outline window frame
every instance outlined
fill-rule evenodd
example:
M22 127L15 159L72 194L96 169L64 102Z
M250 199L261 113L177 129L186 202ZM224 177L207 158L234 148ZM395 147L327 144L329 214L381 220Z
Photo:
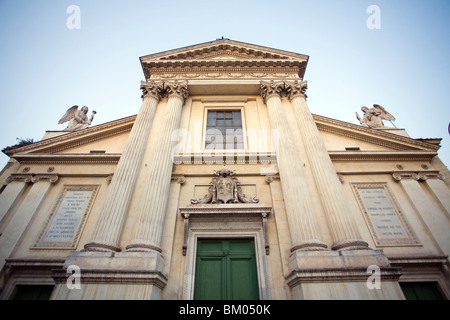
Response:
M246 131L244 107L242 106L227 106L224 104L221 105L204 107L203 123L202 142L202 151L205 152L226 153L230 153L243 152L248 150ZM240 111L241 117L242 142L243 148L224 149L214 148L207 148L206 137L207 137L208 121L208 113L211 111L218 111L229 112Z

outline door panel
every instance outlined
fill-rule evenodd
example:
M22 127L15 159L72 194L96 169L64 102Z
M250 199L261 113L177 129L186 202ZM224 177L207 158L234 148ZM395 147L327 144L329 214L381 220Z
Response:
M212 299L216 300L223 299L233 299L246 300L259 299L259 294L254 241L250 239L241 239L237 240L199 240L197 246L196 273L194 299Z
M225 292L224 281L223 276L226 262L224 257L200 257L197 261L198 266L195 287L195 292L194 299L205 300L203 299L214 300L220 300L225 299Z

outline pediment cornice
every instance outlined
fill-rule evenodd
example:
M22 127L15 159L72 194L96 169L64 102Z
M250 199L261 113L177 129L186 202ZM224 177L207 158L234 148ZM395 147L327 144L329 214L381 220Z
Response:
M140 59L144 73L147 79L158 77L164 78L164 74L168 73L197 74L204 74L201 76L208 79L208 73L219 73L225 75L229 75L235 73L253 73L257 72L270 73L286 73L294 75L296 77L303 78L309 57L305 55L235 41L227 39L219 39L219 40L154 54L141 57Z
M272 48L226 39L221 39L204 43L166 51L141 57L141 61L160 60L179 60L206 59L220 55L225 55L233 56L245 59L266 60L308 60L308 56L300 54Z
M4 153L11 157L16 155L33 154L33 153L46 154L57 153L72 148L99 140L126 132L131 131L136 115L124 118L88 128L80 131L66 133L55 137L39 141L22 147L5 150Z

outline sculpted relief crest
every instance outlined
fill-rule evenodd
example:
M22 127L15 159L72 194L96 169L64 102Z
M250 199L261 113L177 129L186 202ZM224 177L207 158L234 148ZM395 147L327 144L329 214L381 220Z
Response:
M222 203L258 203L259 201L258 197L247 198L240 187L240 183L235 176L235 170L230 170L225 167L220 170L214 170L214 174L215 176L210 183L211 185L208 190L208 193L201 199L195 198L191 199L191 204Z

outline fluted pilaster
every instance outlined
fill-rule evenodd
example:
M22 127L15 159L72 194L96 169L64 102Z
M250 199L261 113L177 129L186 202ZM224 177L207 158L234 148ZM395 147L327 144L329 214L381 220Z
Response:
M143 102L132 129L110 184L106 198L91 242L85 245L85 250L96 251L120 251L119 242L122 229L127 213L129 205L135 186L145 148L152 126L154 116L160 97L160 93L162 89L162 83L150 82L142 82L141 86Z
M315 180L316 184L329 225L333 241L332 249L355 248L368 247L367 243L363 241L355 223L351 216L351 211L347 204L345 195L342 187L325 145L306 102L306 82L296 82L284 82L284 88L289 94L293 109L297 120L298 126L307 155Z
M127 251L154 251L161 252L161 241L163 225L166 211L169 194L173 164L171 154L175 142L170 141L172 134L179 126L181 115L181 111L184 101L188 94L187 87L187 82L180 82L176 81L171 83L165 83L165 92L168 96L168 100L164 117L161 127L152 149L144 191L139 209L134 238L127 247Z
M292 133L290 131L286 115L283 109L280 95L283 93L283 82L261 82L261 94L267 105L272 130L279 130L279 139L277 149L277 159L282 188L285 201L286 211L289 224L292 242L292 246L291 251L302 250L321 250L328 247L322 241L314 208L305 177L304 170L298 158L298 153L294 142Z

